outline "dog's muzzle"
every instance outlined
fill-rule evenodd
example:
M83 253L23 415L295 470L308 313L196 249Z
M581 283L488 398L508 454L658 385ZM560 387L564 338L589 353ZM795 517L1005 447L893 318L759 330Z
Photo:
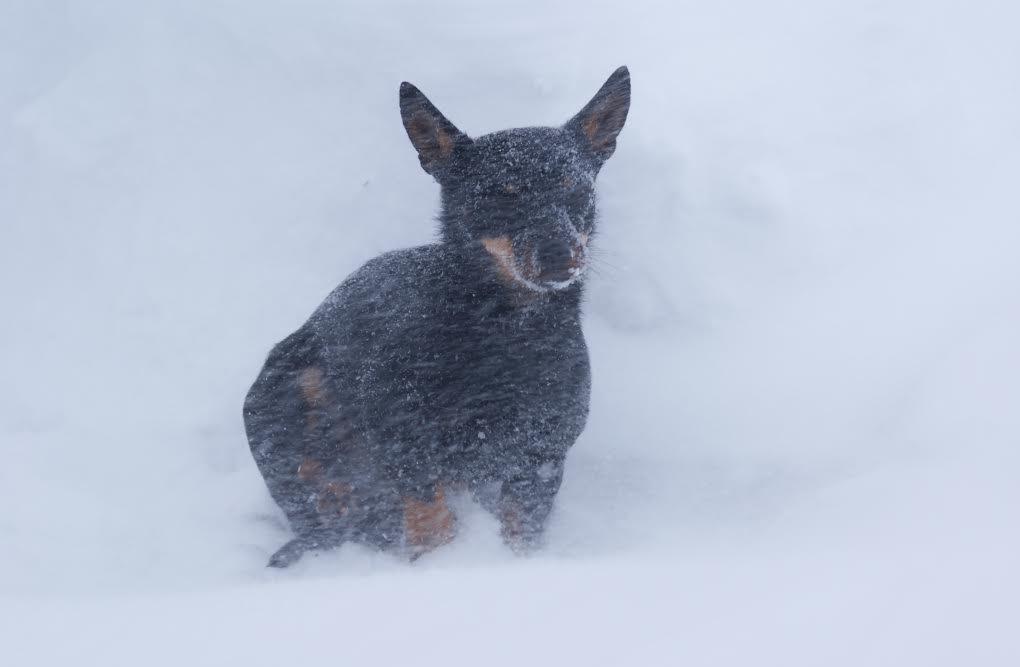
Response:
M548 239L526 248L516 248L508 236L484 238L482 242L485 248L495 260L500 274L506 279L534 291L542 292L566 288L578 280L586 268L588 234L578 234L570 239Z

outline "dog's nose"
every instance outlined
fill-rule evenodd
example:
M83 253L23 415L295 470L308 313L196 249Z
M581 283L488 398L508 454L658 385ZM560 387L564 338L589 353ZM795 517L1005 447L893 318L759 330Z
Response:
M547 240L542 243L539 248L539 260L543 269L554 269L565 268L570 261L571 257L571 247L569 243L563 240Z
M569 280L572 274L571 270L574 266L572 248L569 242L557 239L544 241L538 248L538 258L541 269L540 279L553 282Z

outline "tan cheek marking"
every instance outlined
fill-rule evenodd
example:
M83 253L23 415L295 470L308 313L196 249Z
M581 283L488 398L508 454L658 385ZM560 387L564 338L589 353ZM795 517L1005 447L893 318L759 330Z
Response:
M502 236L500 237L490 237L482 238L481 241L486 250L495 260L501 276L508 281L513 282L515 278L512 264L513 260L513 246L509 236Z
M568 263L568 267L572 269L579 269L582 267L585 249L589 239L589 233L579 233L578 235L577 242L573 244L572 253L571 257Z

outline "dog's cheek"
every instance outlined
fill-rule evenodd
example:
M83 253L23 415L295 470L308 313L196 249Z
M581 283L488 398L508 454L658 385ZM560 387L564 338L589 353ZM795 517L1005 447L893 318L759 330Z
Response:
M509 236L502 236L498 237L487 237L482 239L482 243L486 250L490 255L495 263L500 276L508 282L512 283L516 280L513 267L514 257L514 249L513 244Z

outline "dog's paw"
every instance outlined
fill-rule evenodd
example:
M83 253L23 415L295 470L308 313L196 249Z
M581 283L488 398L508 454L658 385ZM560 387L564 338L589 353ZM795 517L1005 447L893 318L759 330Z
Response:
M296 538L286 543L273 554L267 563L267 567L280 568L284 568L288 567L299 560L305 552L309 549L309 545L303 540Z

